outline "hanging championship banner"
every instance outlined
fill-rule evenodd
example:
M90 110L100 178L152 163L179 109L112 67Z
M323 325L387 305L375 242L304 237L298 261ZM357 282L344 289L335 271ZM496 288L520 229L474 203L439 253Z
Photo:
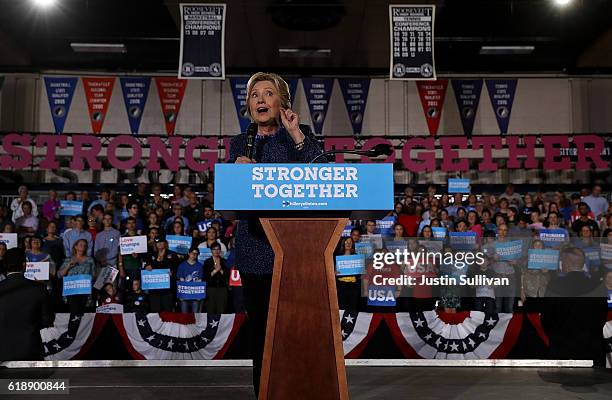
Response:
M320 134L321 135L333 87L333 79L303 79L302 81L315 133Z
M390 79L413 80L436 80L434 53L434 29L435 9L434 5L415 6L411 5L389 5L390 29L390 47L391 51L390 68Z
M465 136L471 137L472 135L474 124L483 85L483 81L479 79L474 80L452 80L452 84L455 95Z
M224 37L226 4L180 4L181 20L180 54L179 69L179 78L188 79L225 79L224 44Z
M167 135L173 135L174 133L176 123L187 84L186 80L179 79L171 77L156 77L155 80L161 105L162 110L164 117Z
M85 77L82 78L89 111L89 115L92 127L93 133L98 134L100 133L102 128L114 86L115 78L113 77Z
M514 79L510 80L486 80L486 84L491 102L501 134L503 135L507 134L509 122L518 80Z
M416 82L418 91L427 123L430 135L436 135L438 130L441 115L448 82L445 78L437 81Z
M74 77L44 77L45 85L52 118L55 128L55 132L59 134L63 133L65 123L70 107L76 86L77 86L78 78Z
M251 121L247 113L248 104L247 103L247 86L248 78L230 78L230 84L232 92L240 126L240 132L246 132L247 128Z
M370 83L370 79L339 79L339 82L342 93L354 134L360 134L362 129L363 120Z
M150 77L121 77L120 81L126 109L130 126L131 134L137 134L138 132L149 91L151 79Z

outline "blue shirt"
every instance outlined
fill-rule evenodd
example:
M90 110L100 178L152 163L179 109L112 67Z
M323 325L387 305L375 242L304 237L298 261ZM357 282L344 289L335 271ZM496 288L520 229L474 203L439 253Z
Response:
M191 264L187 261L183 261L178 267L177 276L177 280L181 281L192 282L200 282L204 280L203 273L203 264L197 261L193 264Z
M75 243L80 239L85 239L88 245L87 250L87 255L90 256L92 255L93 241L90 232L84 230L78 231L76 229L72 229L63 233L63 240L65 256L70 258L72 255L72 250Z
M105 259L108 265L116 266L119 252L120 238L120 232L113 228L99 232L96 236L94 248L94 257L98 260Z

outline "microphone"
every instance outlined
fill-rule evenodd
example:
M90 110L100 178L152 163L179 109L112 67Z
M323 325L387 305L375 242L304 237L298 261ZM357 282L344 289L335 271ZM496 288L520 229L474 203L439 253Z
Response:
M324 157L328 155L341 154L354 154L368 157L373 158L383 155L388 156L393 154L394 150L392 146L388 144L380 143L369 150L332 150L319 154L308 163L313 163L319 159Z
M254 151L255 138L257 133L257 124L255 123L250 123L247 129L246 136L246 147L244 156L250 159L254 158L253 157Z

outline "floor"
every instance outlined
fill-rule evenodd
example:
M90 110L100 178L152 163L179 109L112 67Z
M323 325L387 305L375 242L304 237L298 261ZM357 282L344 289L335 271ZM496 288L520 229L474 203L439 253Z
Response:
M520 400L612 399L612 371L608 370L584 368L558 368L552 369L530 368L492 368L384 367L346 367L351 400L380 399L470 399ZM168 368L139 367L135 368L75 368L53 369L0 369L0 379L5 386L7 379L69 379L70 395L48 395L43 396L19 395L5 395L0 388L0 399L21 399L25 398L107 400L136 399L150 400L163 399L179 400L198 399L255 399L251 384L251 369L247 367L216 367L194 368L190 367ZM291 400L299 400L297 394Z

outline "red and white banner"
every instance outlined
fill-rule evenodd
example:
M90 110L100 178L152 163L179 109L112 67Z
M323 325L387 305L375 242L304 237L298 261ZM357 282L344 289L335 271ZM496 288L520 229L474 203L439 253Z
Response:
M166 131L167 135L173 135L175 130L176 123L188 80L171 77L156 77L155 80L165 123Z
M344 353L345 358L358 358L366 347L372 336L378 327L382 319L381 314L347 311L340 310L340 322Z
M78 359L81 355L85 354L91 345L97 338L108 319L108 315L88 313L82 315L56 314L53 326L40 331L43 344L44 354L44 359L48 361Z
M489 359L504 358L512 348L518 338L522 324L522 314L487 314L475 311L452 314L439 314L434 311L388 314L385 317L395 342L406 358L443 359Z
M243 314L224 314L220 315L206 314L185 314L171 313L149 314L127 313L120 315L114 315L113 320L130 354L136 359L163 360L202 360L221 359L246 318Z
M417 81L416 83L419 95L427 123L430 135L435 136L438 130L448 83L448 79L441 79L434 81Z
M108 108L109 103L111 98L115 81L115 77L83 77L82 79L88 106L89 114L93 132L97 134L101 132Z

